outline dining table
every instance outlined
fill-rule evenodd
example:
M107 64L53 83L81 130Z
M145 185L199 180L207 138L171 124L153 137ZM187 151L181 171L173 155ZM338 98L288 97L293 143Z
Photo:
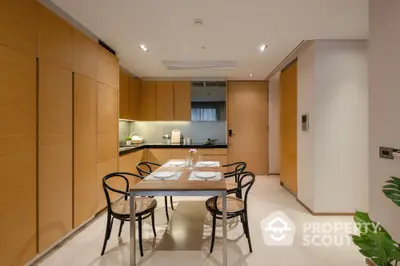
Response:
M156 170L129 189L130 197L130 266L136 266L138 262L136 256L136 235L135 202L135 197L148 196L209 196L207 197L220 196L222 199L222 229L223 233L222 250L222 265L227 266L227 189L223 171L219 162L212 166L208 164L198 164L188 167L185 160L174 159L168 161ZM207 176L207 172L214 174L220 178L209 179L197 178L203 176ZM160 178L165 172L175 172L174 178Z

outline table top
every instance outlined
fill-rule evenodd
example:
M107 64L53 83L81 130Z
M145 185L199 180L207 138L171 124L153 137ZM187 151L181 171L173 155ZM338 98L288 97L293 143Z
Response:
M142 180L133 186L130 190L133 191L222 191L226 190L226 185L222 169L221 167L202 167L190 169L182 167L168 167L162 166L153 172L168 171L173 171L182 172L178 180ZM208 180L210 181L189 180L190 174L194 171L198 172L202 171L206 171L221 172L221 180L217 181ZM183 160L171 160L166 163L173 161L185 161Z

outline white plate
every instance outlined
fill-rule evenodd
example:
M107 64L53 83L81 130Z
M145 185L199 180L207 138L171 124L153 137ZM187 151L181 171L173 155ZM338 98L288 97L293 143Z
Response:
M169 162L168 165L173 166L182 166L186 163L184 162Z
M176 175L176 173L174 172L157 172L153 173L153 176L156 178L162 179L166 178L170 178Z
M199 163L201 164L200 165L208 166L212 166L217 165L218 162L212 161L203 161Z
M203 179L211 179L217 176L217 173L215 172L196 172L196 177Z

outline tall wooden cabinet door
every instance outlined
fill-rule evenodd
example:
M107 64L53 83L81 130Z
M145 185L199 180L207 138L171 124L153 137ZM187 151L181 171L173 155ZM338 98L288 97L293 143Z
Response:
M140 81L139 79L134 77L130 77L130 113L129 118L133 120L139 120L140 100Z
M1 182L0 191L0 233L1 237L0 246L1 265L22 265L35 256L36 252L36 183L36 110L36 59L32 56L28 56L10 48L0 45L0 148L0 163L1 167L0 178Z
M127 154L123 155L119 157L119 171L122 172L127 172L137 174L139 174L136 168L136 166L139 162L143 161L144 157L143 159L144 150L140 150ZM135 177L126 176L128 179L131 187L141 180Z
M178 82L174 82L174 120L179 121L191 121L191 85L190 81L176 81Z
M281 149L280 158L281 165L280 167L281 171L280 176L281 181L285 187L294 193L297 193L297 62L294 62L281 73L280 80L281 105L280 128L280 138L281 142L280 145Z
M50 61L54 64L58 65L71 70L72 68L72 26L52 12L45 7L39 4L39 17L38 40L38 57L45 60Z
M119 63L117 57L116 57L101 46L98 46L98 63L97 80L103 83L118 89L119 79Z
M130 119L130 78L128 74L129 73L123 72L125 71L120 70L119 77L119 118L124 119Z
M102 83L98 82L98 95L97 138L98 147L97 152L97 177L96 182L98 210L100 210L106 206L106 200L104 192L102 188L102 178L109 173L118 171L118 124L118 102L117 89L114 87L108 86ZM113 187L119 189L123 189L123 183L119 181L115 182L112 178L108 183ZM112 200L116 199L116 197L121 195L112 194Z
M147 121L153 121L157 120L157 95L156 82L154 81L141 81L140 86L140 116L139 114L140 120Z
M268 174L268 95L268 83L263 81L229 81L228 86L228 126L232 131L232 135L229 139L229 157L230 162L236 162L243 161L247 163L249 170L259 175L264 175Z
M38 26L37 15L38 4L36 0L1 0L0 7L0 44L8 46L25 54L35 57L37 56L37 30Z
M98 72L97 67L98 69L99 45L96 43L88 37L78 30L74 28L73 31L73 72L83 75L97 81Z
M73 104L72 71L41 60L39 62L39 103L38 110L39 120L38 129L39 134L38 139L39 143L38 172L38 197L39 233L38 237L39 241L39 252L43 251L72 230L72 207L73 162L72 150L73 144L72 136L73 134Z
M74 228L75 228L93 216L97 211L97 159L97 85L96 81L79 74L74 74L74 188Z
M160 121L170 121L174 120L174 98L173 100L174 95L173 86L173 82L171 81L158 81L156 87L157 85L157 109L156 107L157 115L157 120Z

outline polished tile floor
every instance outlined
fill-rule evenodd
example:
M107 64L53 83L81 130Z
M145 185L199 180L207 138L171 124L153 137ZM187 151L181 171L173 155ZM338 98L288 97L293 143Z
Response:
M279 266L360 266L365 265L363 257L359 254L355 246L344 241L338 243L343 245L330 245L329 236L333 236L337 239L347 239L348 232L337 227L335 233L330 234L329 225L346 224L351 224L351 217L316 217L309 215L297 201L279 185L279 178L275 176L258 176L250 194L249 203L249 212L250 228L254 252L249 254L247 240L243 233L240 221L233 219L229 221L228 238L228 265L237 266L264 266L268 265ZM150 266L182 266L221 265L221 240L222 232L221 227L217 228L217 237L214 251L210 256L209 251L211 230L210 223L210 217L204 207L204 198L175 197L175 211L170 210L171 222L166 223L162 198L158 199L159 204L156 215L157 237L154 239L149 220L144 227L144 244L145 254L139 265ZM39 264L41 266L104 266L129 265L129 225L124 226L121 239L116 236L120 222L116 222L104 256L99 256L104 238L105 216L102 216ZM282 211L292 219L296 226L297 231L293 245L288 247L281 247L267 246L264 242L261 221L272 213L278 210ZM311 246L304 246L303 231L305 224L316 226L315 233L326 233L325 241L317 241ZM329 228L322 232L318 230L325 227Z

